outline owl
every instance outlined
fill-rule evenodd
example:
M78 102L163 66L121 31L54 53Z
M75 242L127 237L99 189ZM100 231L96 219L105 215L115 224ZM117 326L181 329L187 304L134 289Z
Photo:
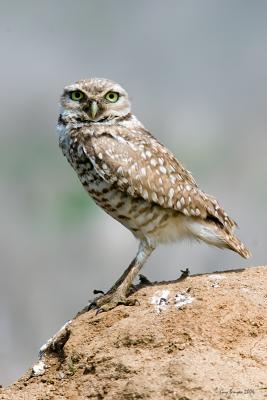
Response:
M82 185L88 193L101 208L131 231L139 241L138 252L128 267L107 293L95 299L90 306L104 312L115 307L119 304L131 305L135 302L128 295L133 281L152 252L160 244L190 238L218 247L232 250L245 258L250 257L250 252L234 233L236 222L228 216L216 199L201 190L192 176L168 149L155 138L131 112L131 106L127 92L117 83L107 79L94 78L79 81L65 88L61 98L61 106L57 129L60 146L68 161L76 172Z

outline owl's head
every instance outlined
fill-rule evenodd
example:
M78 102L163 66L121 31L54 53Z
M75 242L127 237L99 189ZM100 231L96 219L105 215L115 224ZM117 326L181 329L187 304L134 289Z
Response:
M102 122L127 115L130 111L130 103L127 92L118 84L108 79L95 78L85 80L81 80L69 86L65 87L63 94L61 97L61 105L63 109L63 114L70 117L72 121L81 122Z

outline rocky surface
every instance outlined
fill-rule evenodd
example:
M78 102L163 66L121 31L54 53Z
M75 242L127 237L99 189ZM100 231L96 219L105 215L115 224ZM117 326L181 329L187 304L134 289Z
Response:
M95 311L90 311L78 316L61 330L44 351L41 360L20 379L10 387L0 389L0 399L10 400L111 399L127 400L140 399L204 400L247 399L267 399L267 267L255 267L241 270L194 276L172 282L162 282L144 286L132 295L139 301L139 305L131 307L120 306L109 312L96 315Z

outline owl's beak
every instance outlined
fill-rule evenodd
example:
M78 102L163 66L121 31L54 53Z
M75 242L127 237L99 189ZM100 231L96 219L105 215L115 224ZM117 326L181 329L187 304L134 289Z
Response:
M95 117L98 111L98 105L96 101L92 101L90 108L92 118L96 118Z

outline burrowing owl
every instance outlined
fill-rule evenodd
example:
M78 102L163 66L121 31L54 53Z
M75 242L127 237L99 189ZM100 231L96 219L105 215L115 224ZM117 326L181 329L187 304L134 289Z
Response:
M107 293L97 299L94 304L102 310L108 310L119 304L130 304L132 300L125 298L134 279L151 253L158 244L176 240L186 237L193 238L221 248L229 248L247 259L251 253L234 234L235 223L220 206L214 197L206 194L199 188L191 174L182 165L168 149L152 136L131 112L130 102L126 91L118 84L110 80L94 78L80 81L65 88L61 100L61 109L57 127L60 147L77 174L85 189L100 207L130 230L140 243L137 255L123 274Z

